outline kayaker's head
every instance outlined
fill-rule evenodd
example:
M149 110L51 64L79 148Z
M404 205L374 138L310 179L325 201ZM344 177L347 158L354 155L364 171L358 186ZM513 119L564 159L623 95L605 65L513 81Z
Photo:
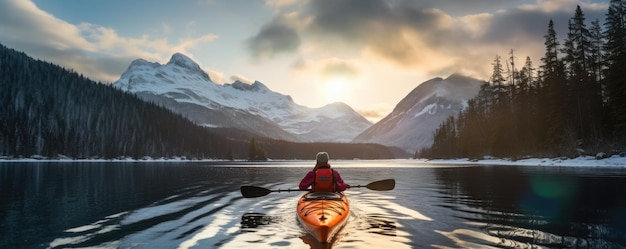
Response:
M321 167L330 167L329 163L328 165L329 157L329 156L327 152L318 152L316 156L316 164L314 170L316 170Z
M316 156L317 164L328 164L329 156L327 152L318 152Z

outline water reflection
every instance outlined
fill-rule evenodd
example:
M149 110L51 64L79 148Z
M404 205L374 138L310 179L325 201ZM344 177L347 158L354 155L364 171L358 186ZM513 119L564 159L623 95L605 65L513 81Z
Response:
M462 229L441 233L458 244L465 246L468 241L478 241L487 245L521 248L541 246L569 248L573 247L610 248L618 248L626 246L626 233L624 216L614 214L623 213L626 197L620 192L626 185L624 179L588 173L580 175L573 171L545 172L538 168L528 169L509 167L474 167L454 170L442 170L437 172L437 176L446 187L442 192L442 206L457 211L458 217L478 227L483 233ZM617 209L613 211L608 206Z
M247 232L248 231L253 232L256 230L253 228L257 228L260 226L267 225L273 222L277 222L278 218L277 217L273 217L265 214L253 212L251 213L245 213L241 218L241 227L243 232Z
M377 214L369 215L368 221L369 225L368 232L388 236L397 236L397 227L395 219L388 217L384 215Z

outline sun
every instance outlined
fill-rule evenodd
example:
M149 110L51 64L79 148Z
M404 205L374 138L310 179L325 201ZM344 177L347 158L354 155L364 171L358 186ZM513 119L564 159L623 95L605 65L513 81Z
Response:
M346 78L342 77L334 77L327 81L324 87L326 98L332 102L345 101L349 96L349 84Z

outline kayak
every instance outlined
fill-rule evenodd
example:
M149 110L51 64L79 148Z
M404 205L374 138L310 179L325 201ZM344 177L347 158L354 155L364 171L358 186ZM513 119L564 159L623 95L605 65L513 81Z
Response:
M345 195L341 193L321 192L303 194L298 201L296 213L299 221L307 232L320 242L325 243L331 242L336 234L347 222L350 211L349 203ZM300 189L272 190L266 188L253 186L241 186L241 193L244 198L254 198L268 195L273 192L282 192L301 191ZM395 186L395 179L386 179L373 182L366 185L353 185L349 188L354 188L365 187L371 190L382 191L392 190ZM254 214L242 217L242 227L249 222L253 222L251 226L255 228L259 224L256 219ZM324 244L328 246L333 244Z
M334 236L347 222L350 210L349 203L345 195L340 193L324 192L306 193L298 199L297 210L297 216L299 221L304 228L306 232L316 238L319 242L326 243L330 242Z

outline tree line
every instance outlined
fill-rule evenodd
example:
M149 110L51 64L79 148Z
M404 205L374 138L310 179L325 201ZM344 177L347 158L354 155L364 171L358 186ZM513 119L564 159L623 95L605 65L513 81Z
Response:
M2 46L0 53L0 106L0 116L3 120L0 126L0 155L14 157L30 157L35 155L50 158L65 156L73 158L161 157L220 158L227 155L228 151L222 145L228 141L166 109L143 101L134 95L121 92L110 85L94 82L77 73L43 61L35 60L21 53Z
M537 69L527 56L520 70L516 69L516 54L511 50L505 63L498 54L492 63L493 71L489 81L484 84L476 97L468 101L467 106L458 116L448 118L435 132L432 146L417 152L416 157L437 158L480 158L487 155L499 157L521 158L528 156L543 156L547 157L564 156L572 157L583 154L595 154L600 152L617 153L624 150L626 143L626 50L626 0L612 0L602 28L598 19L588 24L581 8L577 7L573 17L569 19L566 37L561 44L554 29L554 22L550 20L545 38L545 53L541 60L541 64Z
M30 58L26 54L7 48L0 43L0 145L0 158L61 158L86 159L145 158L230 159L313 159L315 154L311 149L316 149L335 152L335 158L350 158L361 157L371 159L393 158L393 154L384 146L369 144L318 144L294 143L266 138L251 138L250 133L234 129L201 127L178 114L156 104L144 101L133 94L121 91L108 84L93 81L77 73L50 63ZM251 144L255 146L255 153L260 153L264 158L258 158L256 154L249 153Z

